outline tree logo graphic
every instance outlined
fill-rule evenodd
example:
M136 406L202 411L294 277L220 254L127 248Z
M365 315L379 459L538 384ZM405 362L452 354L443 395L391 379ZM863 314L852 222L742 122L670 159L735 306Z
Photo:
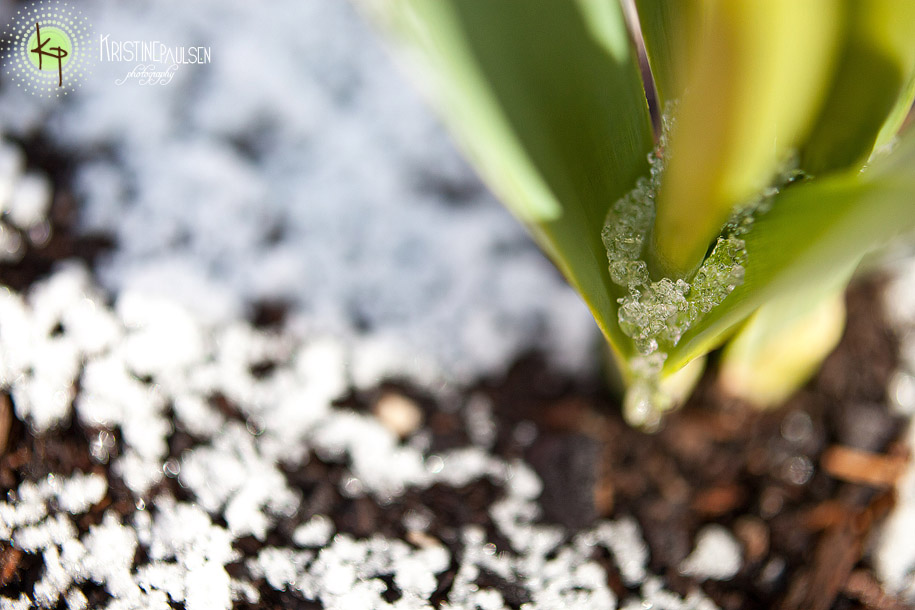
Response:
M91 62L93 58L91 26L79 10L61 2L42 0L19 8L7 31L3 47L3 61L6 74L16 86L40 97L61 97L78 88L91 73Z

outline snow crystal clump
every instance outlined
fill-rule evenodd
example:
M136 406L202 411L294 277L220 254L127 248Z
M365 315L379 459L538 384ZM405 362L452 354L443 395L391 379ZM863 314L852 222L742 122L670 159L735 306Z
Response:
M322 515L316 515L307 522L299 526L293 533L293 541L298 545L304 547L319 547L327 543L334 532L334 526L330 519Z
M20 261L25 254L26 242L39 247L45 245L51 237L51 227L47 217L53 195L50 181L42 174L25 170L25 159L20 149L12 143L0 141L0 227L0 261L14 263Z
M266 548L248 564L253 575L265 578L270 586L279 590L297 590L308 599L318 599L328 608L389 608L425 610L432 608L426 601L438 587L437 575L446 570L450 562L450 555L444 547L438 545L416 550L400 540L388 540L377 536L364 540L357 540L341 533L316 554L308 551L296 552L288 549ZM389 587L380 577L391 576L402 597L392 607L382 597Z
M265 457L260 453L252 435L240 424L233 422L225 427L213 441L212 446L199 448L189 453L181 460L179 480L194 492L201 506L212 513L222 510L230 530L235 536L252 535L263 541L271 521L267 513L277 515L291 515L299 506L299 497L287 487L285 478L271 459Z
M56 608L63 597L68 608L87 608L88 601L80 586L87 582L102 587L113 599L106 607L110 610L141 608L170 609L169 601L183 604L190 610L228 610L242 587L230 579L224 568L239 556L232 546L233 536L227 531L212 524L208 516L196 506L176 503L167 497L159 498L155 520L145 511L135 512L135 524L124 524L113 511L106 511L99 524L90 526L87 533L80 538L70 515L54 510L66 506L73 515L83 514L102 499L107 490L104 479L97 474L78 474L61 481L55 474L39 484L24 481L14 493L15 502L0 502L1 539L28 553L42 555L42 572L31 593L16 600L0 598L0 607ZM144 546L149 561L133 569L139 544Z
M752 224L753 216L764 210L777 190L769 188L757 199L733 214L713 248L691 280L663 278L655 281L650 278L645 252L655 214L655 202L660 185L673 109L665 112L663 132L657 150L649 155L650 175L639 179L633 189L615 202L608 212L601 235L608 255L610 279L626 292L619 300L618 317L621 331L631 338L638 352L629 363L632 380L624 404L624 413L631 424L653 429L659 424L661 414L671 406L671 399L659 389L660 375L668 353L691 327L724 301L743 280L747 254L742 237ZM786 180L794 174L787 173L778 180Z
M10 390L18 418L29 421L39 432L57 424L67 416L74 397L74 385L84 359L99 353L116 341L119 335L118 327L113 317L105 308L103 299L98 290L90 286L89 275L84 266L72 264L65 267L50 278L34 285L26 299L6 289L0 289L0 387Z
M692 591L684 598L664 588L661 580L656 577L651 577L645 582L640 591L642 599L630 599L620 608L623 610L718 610L717 606L699 590Z

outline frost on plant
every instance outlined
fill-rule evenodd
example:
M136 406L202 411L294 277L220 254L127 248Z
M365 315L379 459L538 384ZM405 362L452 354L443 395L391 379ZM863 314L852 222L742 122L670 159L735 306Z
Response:
M741 238L752 222L753 214L758 213L776 190L766 191L761 198L734 214L709 255L691 280L662 278L654 282L650 277L645 257L645 248L655 216L655 201L664 164L663 152L666 148L672 113L669 109L664 119L664 130L657 149L649 155L650 175L639 179L634 189L615 202L608 213L601 237L607 250L611 280L629 292L619 300L618 318L621 330L632 339L638 353L629 363L632 381L624 403L625 416L630 423L648 428L657 426L662 412L670 408L671 400L659 387L660 374L669 350L676 345L689 328L720 303L742 282L747 255L744 242Z

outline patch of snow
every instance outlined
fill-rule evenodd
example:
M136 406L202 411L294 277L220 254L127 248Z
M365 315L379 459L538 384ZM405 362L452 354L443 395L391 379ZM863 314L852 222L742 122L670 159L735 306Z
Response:
M0 596L0 610L31 610L34 606L30 597L24 593L21 593L19 597L15 599L8 598Z
M26 241L36 245L45 245L50 237L50 224L47 218L52 196L52 189L49 180L43 174L33 171L25 172L25 157L16 145L0 139L0 216L0 260L13 263L20 261L24 257Z
M68 265L52 277L33 286L26 301L7 290L0 291L0 311L4 314L0 326L0 385L11 389L18 418L30 420L35 429L43 430L58 423L67 416L74 397L74 385L83 360L88 356L99 352L117 339L117 329L104 309L100 293L91 286L88 272L80 265Z
M268 584L276 590L285 590L296 583L305 565L313 559L314 554L310 552L298 552L291 549L272 547L266 547L259 552L257 557L248 563L250 571L255 578L265 578Z
M643 538L637 522L631 517L624 517L614 522L605 522L598 525L592 535L584 537L583 542L590 545L599 544L605 547L613 556L620 571L621 576L626 586L634 586L643 582L647 575L647 565L649 557L648 547Z
M203 447L188 453L181 461L179 480L193 491L201 506L213 514L222 510L230 530L235 536L252 535L263 540L271 520L268 514L281 515L290 515L298 508L299 497L287 487L285 478L272 460L265 458L259 451L251 434L241 425L234 422L226 425L213 442L212 447Z
M89 604L87 597L80 589L71 589L66 596L66 603L68 610L88 610Z
M884 524L875 549L874 558L875 572L888 591L903 598L908 603L915 603L915 465L910 463L905 473L897 486L896 506ZM915 427L911 424L905 441L910 448L915 448Z
M327 543L330 539L334 532L334 527L332 521L328 518L322 515L316 515L308 521L297 527L293 534L293 541L298 545L304 547L320 547Z
M656 577L650 577L642 587L640 592L643 597L641 601L632 598L620 610L644 610L648 607L652 610L718 610L716 605L699 590L692 591L684 598L664 588L662 581Z
M719 525L709 525L702 528L696 536L696 545L693 551L681 564L679 568L681 573L700 579L729 580L737 574L742 564L742 552L740 544L729 530Z
M61 509L72 514L80 514L88 511L91 506L100 502L104 497L108 489L107 482L103 476L94 473L88 474L77 473L67 479L62 479L53 475L48 476L42 485L47 485Z
M876 574L888 592L901 597L907 603L915 603L915 464L910 463L896 486L896 505L886 520L873 550L873 561ZM899 369L890 380L888 394L897 412L910 419L905 441L910 450L915 450L915 426L911 421L915 408L915 313L915 259L910 258L896 264L883 300L885 313L895 323L900 343L901 361Z
M30 172L22 176L15 185L6 211L7 217L11 223L20 228L26 230L36 226L45 221L51 204L52 190L50 182L45 176L34 172Z

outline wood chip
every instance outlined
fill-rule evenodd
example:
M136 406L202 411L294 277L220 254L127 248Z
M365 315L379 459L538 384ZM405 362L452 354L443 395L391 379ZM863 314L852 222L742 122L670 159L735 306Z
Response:
M821 531L839 524L846 520L850 517L850 512L847 506L837 500L831 499L822 502L810 509L804 514L803 521L805 527L812 531Z
M4 393L0 395L0 456L5 453L8 444L12 421L12 408L10 399L8 395Z
M715 517L723 515L737 508L742 501L744 496L743 490L737 484L731 484L727 485L722 485L699 491L694 498L692 502L693 509L706 516Z
M594 488L594 498L593 498L595 509L600 516L608 516L612 514L614 505L615 489L612 479L608 476L603 476L599 475L597 483Z
M906 467L908 460L903 456L878 454L840 445L833 445L825 451L821 459L821 468L834 478L848 482L866 485L878 488L884 488L894 486Z
M865 570L855 570L848 578L842 592L849 597L858 600L869 610L906 610L910 607L893 596L886 594L872 574Z
M812 562L793 579L787 595L780 606L781 610L828 610L838 594L843 592L848 585L852 571L861 558L865 543L873 527L884 519L893 505L893 492L885 492L874 498L869 505L859 510L848 508L842 521L829 526L819 539Z
M9 547L4 544L0 548L0 587L4 587L12 581L19 567L19 563L23 554L21 550L15 547Z
M863 546L861 537L855 530L851 523L847 523L832 527L820 537L811 567L795 578L781 607L782 610L828 610L845 583L849 574L861 556Z

